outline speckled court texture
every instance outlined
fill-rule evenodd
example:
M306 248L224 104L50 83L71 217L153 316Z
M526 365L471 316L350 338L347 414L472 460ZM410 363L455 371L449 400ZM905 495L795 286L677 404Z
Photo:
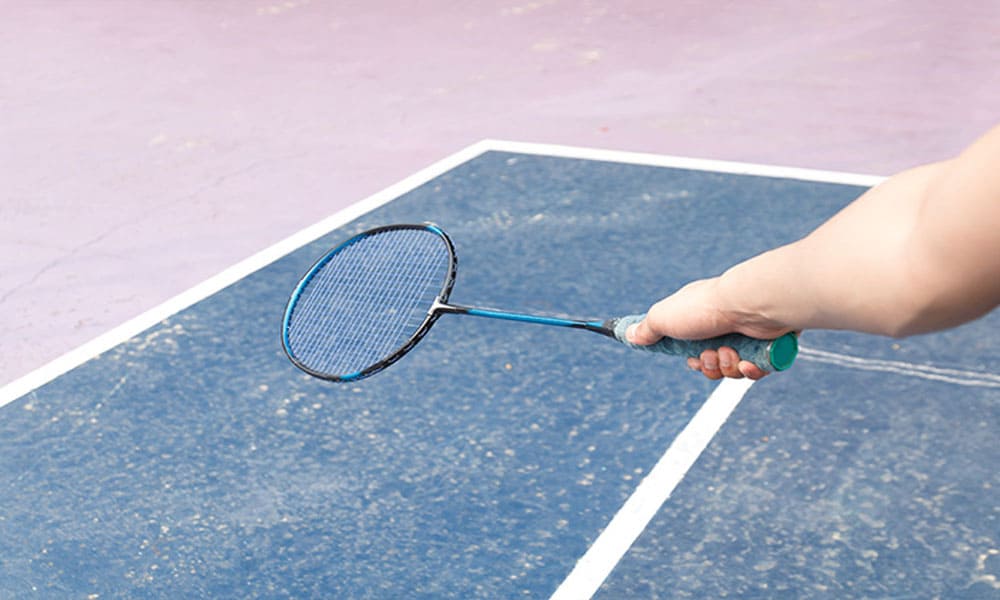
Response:
M287 598L544 598L550 596L716 386L685 369L683 361L640 353L587 332L445 314L416 349L385 372L365 381L339 385L313 379L293 368L280 351L279 324L287 293L319 253L358 231L385 223L433 221L450 231L460 260L454 302L594 319L634 312L688 280L722 270L732 262L802 235L864 190L852 185L491 151L463 163L312 242L0 409L0 598ZM862 335L808 332L802 339L807 350L792 370L755 383L707 449L597 593L595 598L776 597L798 598L891 597L997 598L1000 572L1000 448L1000 378L989 374L1000 358L996 313L954 331L899 342Z

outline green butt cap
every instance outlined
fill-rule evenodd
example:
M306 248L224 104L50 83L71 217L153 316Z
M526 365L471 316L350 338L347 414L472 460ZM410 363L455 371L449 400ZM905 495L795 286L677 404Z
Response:
M796 334L790 332L772 341L769 348L769 357L771 364L776 371L784 371L792 366L798 353L798 343Z

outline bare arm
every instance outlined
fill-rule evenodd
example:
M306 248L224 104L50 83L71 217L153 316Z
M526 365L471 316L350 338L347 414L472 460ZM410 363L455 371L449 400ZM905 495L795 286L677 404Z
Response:
M694 282L653 306L646 317L631 333L634 343L651 343L663 336L698 339L735 331L758 337L773 337L789 331L813 328L846 329L898 337L951 327L985 314L1000 303L1000 127L996 127L954 159L905 171L874 187L806 237L736 265L717 278ZM727 349L691 362L710 377L763 377L763 373Z

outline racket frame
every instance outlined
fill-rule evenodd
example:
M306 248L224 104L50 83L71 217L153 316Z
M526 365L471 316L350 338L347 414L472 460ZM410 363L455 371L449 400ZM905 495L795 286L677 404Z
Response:
M330 250L320 257L301 278L290 297L285 309L282 323L281 338L283 351L291 362L298 368L312 376L329 381L342 382L359 380L381 371L396 362L419 342L442 313L430 310L415 331L406 341L386 357L356 372L339 374L332 374L314 369L297 357L292 349L289 332L291 322L297 303L303 292L316 275L338 254L350 246L366 238L389 231L409 229L429 231L438 235L444 241L449 257L449 266L442 287L435 300L435 304L448 299L454 285L457 268L456 256L453 243L445 233L435 225L430 223L421 224L395 224L376 227L359 233Z

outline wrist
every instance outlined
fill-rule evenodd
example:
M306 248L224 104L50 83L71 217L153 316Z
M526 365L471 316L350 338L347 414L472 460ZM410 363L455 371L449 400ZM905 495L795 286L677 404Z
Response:
M781 260L778 249L758 256L732 267L718 278L716 288L716 304L722 318L733 324L734 330L749 336L772 338L797 328L783 307L791 301L792 290L787 289L787 282L792 280L781 266Z

